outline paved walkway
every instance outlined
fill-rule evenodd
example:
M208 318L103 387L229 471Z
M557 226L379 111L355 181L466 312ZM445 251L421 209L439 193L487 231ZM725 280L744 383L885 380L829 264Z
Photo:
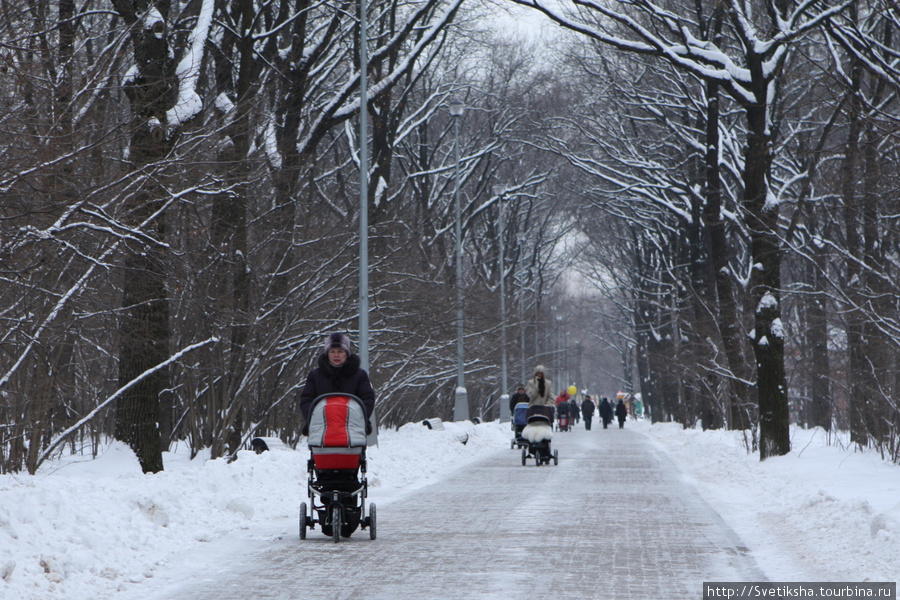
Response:
M554 434L553 447L559 451L559 466L521 466L521 453L507 447L446 480L408 495L405 499L378 508L378 539L372 542L364 530L336 545L315 529L304 542L296 538L282 540L264 554L248 558L231 580L208 582L166 597L173 600L277 599L282 600L350 600L589 599L658 600L702 597L702 581L762 581L764 577L735 534L692 488L681 481L673 465L643 434L628 429L584 430L582 423L571 432ZM377 503L377 489L369 498Z

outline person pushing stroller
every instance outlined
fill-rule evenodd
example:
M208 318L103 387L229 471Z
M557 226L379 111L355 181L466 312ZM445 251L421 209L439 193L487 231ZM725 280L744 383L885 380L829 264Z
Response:
M537 365L534 369L532 378L527 381L525 390L530 406L536 405L554 407L555 404L552 389L552 382L546 378L546 368L542 365Z
M520 403L529 403L529 398L526 392L525 386L520 383L517 387L517 392L510 396L509 403L510 414L514 414L516 405Z
M375 393L366 371L362 369L359 355L351 353L351 343L349 337L342 333L332 333L326 338L323 350L317 360L317 366L309 372L305 385L300 394L299 406L305 421L302 433L308 436L310 409L314 400L323 394L336 393L350 394L359 398L365 406L367 434L372 432L369 420L374 410L375 402Z
M320 525L323 533L337 542L343 537L349 537L358 527L369 528L371 540L376 538L375 504L370 504L367 516L365 505L367 491L365 446L372 428L371 421L375 403L375 395L367 373L361 366L361 358L350 351L350 340L345 334L333 333L326 338L323 350L317 359L317 366L308 373L306 384L300 394L300 408L305 420L302 433L307 436L311 455L307 464L308 476L307 491L309 503L301 502L300 519L300 538L305 539L307 530Z
M512 417L511 423L514 434L511 444L511 448L527 446L527 441L522 438L521 434L527 422L528 397L525 392L525 385L518 385L516 393L511 396L509 403L510 413Z

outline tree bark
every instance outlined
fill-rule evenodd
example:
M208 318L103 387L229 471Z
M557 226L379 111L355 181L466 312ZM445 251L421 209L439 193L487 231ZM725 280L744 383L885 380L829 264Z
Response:
M753 263L750 281L750 292L755 313L755 333L753 337L753 348L757 370L757 383L760 429L760 459L787 454L790 450L789 419L786 376L784 366L784 334L781 319L781 242L777 232L778 206L768 206L768 176L771 158L771 137L767 120L768 107L764 101L757 105L747 106L748 138L743 177L745 197L744 201L751 238L751 254ZM762 90L757 95L765 98L766 92Z
M809 425L821 427L827 431L831 431L832 411L832 401L830 389L830 360L828 349L827 295L825 291L827 260L823 245L813 240L814 264L809 267L812 290L807 299L807 339L811 352L810 377L810 393L808 417Z
M864 333L865 319L862 308L863 303L862 242L859 229L860 222L856 188L859 160L859 141L861 133L859 92L860 88L861 68L856 60L850 70L851 81L850 98L848 105L848 135L843 167L842 198L846 249L848 258L846 262L846 293L849 304L846 314L846 332L849 364L848 381L851 442L864 447L868 440L865 427L866 404L868 400L865 379L868 368L864 345L865 341Z
M744 350L744 337L736 296L738 292L735 288L729 262L732 253L728 246L724 223L721 216L722 208L721 179L719 165L719 119L718 84L713 81L707 81L706 172L706 201L702 215L708 231L710 254L717 298L718 327L731 376L727 383L731 392L728 397L726 422L730 429L743 430L751 426L748 408L753 403L750 384L751 378L749 367Z
M135 236L124 245L123 308L120 319L119 385L123 386L167 359L169 352L168 301L166 287L167 258L161 242L165 237L164 216L158 213L164 196L151 177L147 177L140 191L132 195L125 201L123 221L128 227L140 229L153 240ZM132 125L129 159L134 171L151 168L170 153L172 143L165 131L166 111L173 102L177 87L173 61L169 53L166 24L167 6L161 6L160 19L150 23L138 16L146 8L124 0L114 0L113 5L131 29L137 74L125 87L131 106ZM133 449L145 473L163 471L162 446L160 435L160 395L168 386L166 371L157 371L126 391L118 401L114 435Z

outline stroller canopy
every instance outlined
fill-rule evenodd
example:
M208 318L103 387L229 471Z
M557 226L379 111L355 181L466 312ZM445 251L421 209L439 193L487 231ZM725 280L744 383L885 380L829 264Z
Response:
M514 425L524 426L526 423L526 416L528 411L529 405L528 403L518 403L515 405L514 416Z
M310 414L308 446L322 448L358 448L365 447L367 442L365 409L361 400L355 396L347 394L327 394L314 399Z
M552 421L552 407L537 405L529 406L527 413L527 424L534 424L541 423L550 424Z

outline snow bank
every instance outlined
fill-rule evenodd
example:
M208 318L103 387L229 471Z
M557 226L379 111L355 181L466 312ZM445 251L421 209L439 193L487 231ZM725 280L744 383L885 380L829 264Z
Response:
M113 442L96 461L72 456L44 466L36 476L0 475L0 598L22 600L89 600L145 598L152 589L176 584L188 569L213 575L253 544L264 547L278 538L297 536L298 507L305 497L307 451L276 448L259 455L246 450L233 464L200 456L191 462L184 447L165 456L165 472L143 476L131 451ZM872 453L853 452L844 439L828 445L824 432L793 429L793 452L761 463L756 455L748 455L738 432L684 430L678 425L628 421L626 427L648 435L741 537L771 581L895 581L900 573L900 469ZM445 430L431 430L419 423L379 432L379 447L369 448L369 500L384 506L493 452L509 452L510 427L496 423L477 424L445 423Z
M787 455L759 461L758 454L748 455L741 432L684 430L677 424L650 424L635 423L673 457L685 478L694 484L750 548L771 581L896 581L900 575L900 467L881 460L877 453L855 452L844 435L827 434L821 429L807 430L792 428L792 451Z
M94 600L112 597L152 578L186 557L215 545L215 558L241 552L247 542L296 534L298 507L305 497L307 450L276 449L259 455L245 450L234 463L198 457L191 462L184 447L165 455L165 472L144 476L131 450L114 441L96 461L74 456L43 467L36 476L0 475L0 598L39 600L54 598ZM477 425L467 423L446 423L444 431L432 431L419 424L409 424L396 431L379 431L379 447L369 448L369 500L383 505L441 478L497 448L508 447L510 430L496 423Z

